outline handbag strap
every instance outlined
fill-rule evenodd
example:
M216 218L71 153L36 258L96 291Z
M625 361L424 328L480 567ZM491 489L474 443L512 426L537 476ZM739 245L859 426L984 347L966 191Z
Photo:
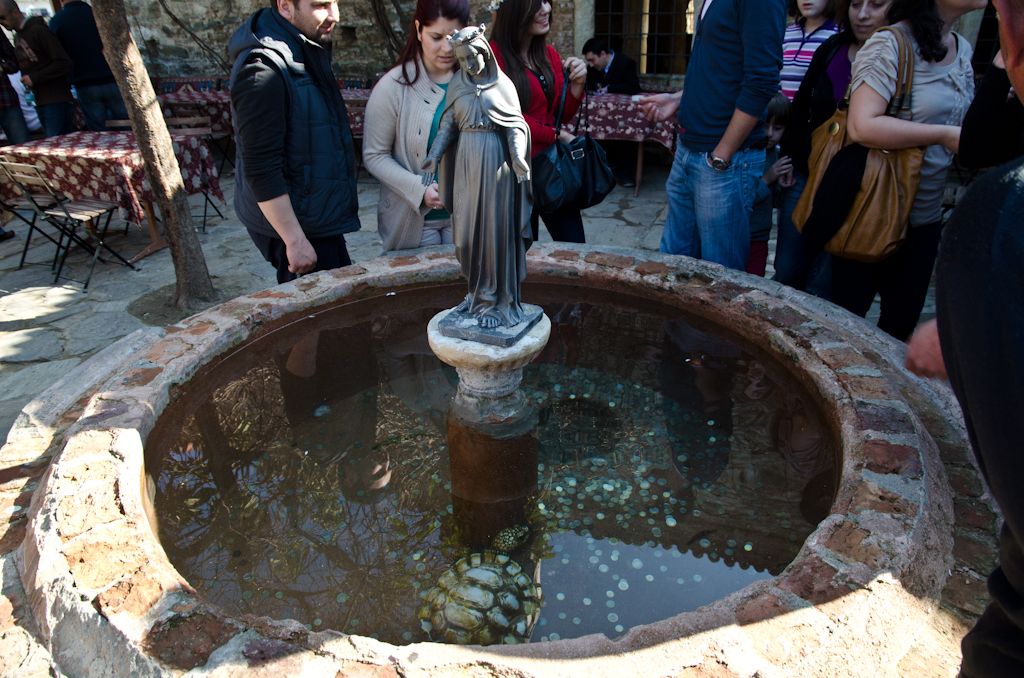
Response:
M896 26L886 26L878 29L874 32L887 31L892 32L897 42L897 49L899 61L895 92L888 105L886 111L886 116L897 117L901 111L906 111L912 120L912 92L915 72L913 47L904 30ZM848 108L852 90L852 80L847 89L843 100L838 107L844 109Z
M565 69L563 76L563 88L560 99L557 114L555 118L555 125L556 133L560 132L562 123L562 118L569 85L569 81L568 76L569 70Z
M901 111L906 111L912 119L912 91L915 71L913 47L905 31L897 26L887 26L877 30L891 32L896 39L899 59L896 87L894 95L890 101L885 114L894 117L898 117Z

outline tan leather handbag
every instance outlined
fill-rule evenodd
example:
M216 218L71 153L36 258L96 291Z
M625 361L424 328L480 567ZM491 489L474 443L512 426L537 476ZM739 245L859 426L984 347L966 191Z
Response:
M845 220L824 247L825 251L838 257L864 262L876 262L893 254L906 239L911 208L917 194L925 151L924 146L897 150L870 149L860 187ZM793 223L801 233L811 214L815 195L830 162L839 150L851 144L847 128L847 110L850 93L849 88L844 102L830 119L812 133L812 149L809 159L810 174L806 188L793 213ZM898 42L899 62L896 90L885 114L897 117L901 111L910 111L914 76L913 44L903 30L897 27L884 27L877 30L892 32Z

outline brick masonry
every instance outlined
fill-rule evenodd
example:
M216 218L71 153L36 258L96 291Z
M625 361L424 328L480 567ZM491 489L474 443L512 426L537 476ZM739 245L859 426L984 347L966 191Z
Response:
M776 579L759 582L701 610L630 631L615 641L599 636L549 643L479 649L438 646L394 647L329 631L313 634L294 622L232 618L202 601L170 566L154 538L141 485L143 443L175 386L189 379L203 363L312 309L411 286L454 281L459 270L447 247L399 260L384 257L341 271L326 272L226 303L148 337L96 392L62 415L54 435L20 440L0 449L0 507L6 521L0 555L10 554L27 535L20 553L23 589L6 583L0 605L0 633L21 629L46 641L60 664L73 675L94 661L145 667L155 675L171 675L200 666L234 676L307 671L317 675L388 675L459 670L532 676L578 675L617 676L644 661L649 673L666 676L684 666L714 669L710 675L818 675L839 660L855 675L875 676L878 666L896 666L935 613L945 586L948 605L976 614L983 585L978 574L991 564L995 515L982 498L983 488L964 468L966 442L950 424L956 417L898 368L893 344L874 330L823 315L821 303L772 283L702 262L634 250L596 249L559 243L531 249L528 264L532 281L564 281L645 296L701 314L776 356L808 388L817 391L842 440L843 474L833 512L808 539L796 560ZM949 482L942 461L945 456L958 460Z

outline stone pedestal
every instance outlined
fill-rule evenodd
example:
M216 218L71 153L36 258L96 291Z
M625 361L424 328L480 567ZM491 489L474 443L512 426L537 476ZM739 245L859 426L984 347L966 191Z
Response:
M537 488L537 434L538 414L519 389L523 367L531 362L543 349L550 335L551 321L545 316L513 346L501 347L442 335L438 328L440 321L452 311L444 311L433 318L428 325L428 341L438 358L457 369L460 379L459 387L448 414L448 442L453 496L471 505L519 504ZM495 525L482 525L475 531L492 536ZM479 511L463 511L468 517Z

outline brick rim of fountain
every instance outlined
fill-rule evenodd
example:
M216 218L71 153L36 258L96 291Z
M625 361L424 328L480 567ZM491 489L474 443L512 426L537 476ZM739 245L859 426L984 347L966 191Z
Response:
M143 443L178 385L215 357L312 310L405 288L456 281L460 271L450 246L383 258L316 275L219 305L162 331L141 331L110 347L96 365L84 364L27 407L8 440L61 437L62 444L33 498L18 565L37 625L55 660L70 675L172 676L200 666L193 675L254 675L268 671L285 675L433 675L477 669L495 674L619 676L642 669L645 675L676 674L684 667L721 668L729 675L877 675L880 667L895 665L937 606L952 558L952 497L936 447L923 422L960 417L947 392L933 391L901 370L897 343L832 305L768 281L699 261L643 251L556 243L533 248L528 255L530 281L569 283L646 296L706 317L770 353L820 398L826 415L840 435L844 469L832 512L807 539L796 559L778 577L756 583L704 608L631 630L614 641L600 635L552 642L483 648L425 644L400 647L334 631L310 632L297 622L233 616L205 602L174 569L155 538L147 510ZM68 416L80 398L85 405L79 416Z

